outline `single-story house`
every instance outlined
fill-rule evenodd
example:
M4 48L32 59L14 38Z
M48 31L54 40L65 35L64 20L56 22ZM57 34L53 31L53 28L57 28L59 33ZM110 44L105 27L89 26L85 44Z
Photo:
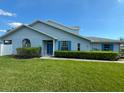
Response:
M15 54L16 54L16 48L25 47L42 47L42 56L50 56L54 55L54 51L57 50L69 50L86 51L96 50L105 51L110 51L119 52L120 50L120 43L122 43L118 40L108 39L104 38L92 37L87 37L79 35L80 27L76 26L66 26L62 24L50 20L46 21L44 21L38 20L28 25L22 25L11 30L7 32L3 35L0 38L0 39L4 45L12 45L12 53Z

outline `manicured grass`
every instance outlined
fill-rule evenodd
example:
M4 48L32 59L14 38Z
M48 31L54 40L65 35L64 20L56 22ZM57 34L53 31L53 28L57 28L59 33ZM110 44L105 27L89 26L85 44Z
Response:
M39 58L31 59L17 59L9 57L0 57L0 91L124 91L124 64L110 63L99 63L85 62L67 61L63 61L47 60L37 59Z

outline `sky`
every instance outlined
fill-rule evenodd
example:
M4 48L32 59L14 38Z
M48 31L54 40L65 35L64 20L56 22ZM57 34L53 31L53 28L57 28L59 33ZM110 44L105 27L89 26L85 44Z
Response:
M51 19L68 26L80 26L81 30L80 29L80 34L84 36L92 36L110 38L115 39L124 38L124 0L0 0L0 35L1 35L5 34L6 30L8 30L12 28L14 28L22 24L29 24L36 20L43 20L43 21Z

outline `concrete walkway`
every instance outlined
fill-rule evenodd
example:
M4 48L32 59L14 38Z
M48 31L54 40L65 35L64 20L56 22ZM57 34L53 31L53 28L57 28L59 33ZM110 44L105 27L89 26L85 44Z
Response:
M79 61L92 62L104 62L117 63L124 63L124 60L115 61L111 61L101 60L95 60L83 59L79 59L67 58L62 58L50 57L41 57L41 59L45 59L56 60L66 60Z

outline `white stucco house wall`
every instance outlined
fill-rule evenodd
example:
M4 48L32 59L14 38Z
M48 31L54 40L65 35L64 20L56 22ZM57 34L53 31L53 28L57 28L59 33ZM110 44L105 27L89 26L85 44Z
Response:
M59 50L67 50L87 51L95 50L106 51L110 50L115 52L119 52L120 50L120 42L119 40L115 40L103 38L93 37L87 37L79 35L80 27L76 26L66 26L62 24L50 20L46 21L45 21L38 20L28 25L22 25L7 32L3 35L0 38L2 44L7 45L12 45L12 54L16 54L16 48L25 47L42 47L42 51L41 55L44 56L50 56L54 55L54 51Z

